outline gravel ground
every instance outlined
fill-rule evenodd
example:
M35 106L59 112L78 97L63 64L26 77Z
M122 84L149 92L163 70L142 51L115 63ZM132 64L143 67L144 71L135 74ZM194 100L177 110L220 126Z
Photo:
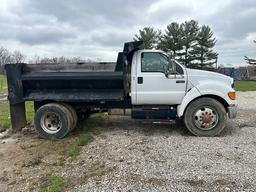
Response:
M256 102L256 92L238 93L239 108L238 117L234 120L229 120L226 128L220 136L211 138L191 136L184 128L182 124L174 126L144 125L125 116L110 116L100 127L101 131L95 136L93 141L82 148L80 155L75 159L68 158L64 155L67 148L76 138L76 133L60 141L52 141L39 139L33 130L33 126L27 128L25 132L0 141L0 191L38 191L45 182L45 176L50 173L63 177L65 184L63 191L79 192L84 191L256 191ZM40 162L34 160L40 158Z
M255 127L256 115L256 92L238 93L239 111L237 119L229 121L227 127L219 137L210 138L202 137L200 138L191 136L180 126L171 127L166 127L142 125L131 120L125 117L120 118L116 117L109 121L111 127L88 146L83 149L80 159L83 159L83 164L79 167L72 167L74 173L79 169L88 170L87 164L100 165L101 169L100 174L93 177L88 178L84 184L76 187L72 191L180 191L255 191L256 187L256 131Z

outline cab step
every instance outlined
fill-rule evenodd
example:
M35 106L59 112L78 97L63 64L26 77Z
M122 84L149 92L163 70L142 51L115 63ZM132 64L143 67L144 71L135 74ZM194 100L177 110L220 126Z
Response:
M174 120L170 120L156 119L149 119L147 120L143 120L142 123L145 124L159 124L172 125L176 124L176 121Z

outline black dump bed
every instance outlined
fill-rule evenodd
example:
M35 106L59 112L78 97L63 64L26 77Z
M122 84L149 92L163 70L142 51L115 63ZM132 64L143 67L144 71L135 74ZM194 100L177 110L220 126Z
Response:
M25 100L39 101L50 100L72 102L84 102L104 100L106 101L121 100L124 98L123 76L123 71L117 71L111 70L111 65L116 65L113 63L85 63L83 64L43 64L36 65L32 64L16 64L7 66L7 75L9 70L13 72L17 71L16 78L17 82L14 78L13 83L9 84L9 91L10 89L9 97L10 101L16 97ZM90 69L90 65L94 67L94 69ZM10 78L8 82L12 82ZM14 85L18 82L17 86Z

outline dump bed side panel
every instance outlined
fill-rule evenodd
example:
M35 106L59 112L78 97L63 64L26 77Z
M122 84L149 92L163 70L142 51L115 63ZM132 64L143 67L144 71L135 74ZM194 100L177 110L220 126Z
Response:
M47 66L40 64L41 65L25 64L11 64L6 66L6 70L8 79L9 93L9 99L11 104L19 103L27 100L38 101L49 100L78 102L82 102L108 100L121 100L124 98L123 83L123 72L117 72L111 71L109 66L104 62L104 67L107 71L103 71L103 67L91 69L89 65L73 64L60 66L52 64Z

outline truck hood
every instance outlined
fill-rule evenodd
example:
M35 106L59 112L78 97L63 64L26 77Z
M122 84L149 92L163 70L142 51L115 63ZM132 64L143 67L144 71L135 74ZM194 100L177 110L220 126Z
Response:
M228 85L226 86L231 86L233 83L233 78L230 77L219 73L207 71L202 70L190 69L186 69L187 71L188 80L189 84L192 84L192 86L196 86L199 84L203 83L207 81L213 81L217 83L226 84Z

